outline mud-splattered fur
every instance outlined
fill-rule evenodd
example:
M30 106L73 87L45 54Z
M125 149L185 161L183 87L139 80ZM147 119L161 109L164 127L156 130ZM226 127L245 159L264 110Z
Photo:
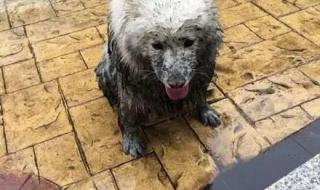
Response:
M199 112L206 106L206 90L213 74L217 49L222 40L222 33L217 20L216 12L216 8L213 2L209 0L112 0L110 4L108 32L108 44L106 44L104 54L96 70L98 82L109 102L119 108L119 123L123 130L136 131L132 128L136 127L138 129L145 118L151 113L172 115ZM176 101L170 100L166 94L162 79L167 80L166 76L160 79L157 77L156 72L162 72L161 69L154 69L155 61L163 61L162 57L153 57L148 54L150 46L149 41L156 37L173 44L168 37L173 33L179 36L179 34L186 36L190 33L190 37L198 40L190 51L194 58L188 58L189 55L181 55L176 64L193 61L196 66L193 73L190 77L190 91L188 95L184 100ZM130 148L130 143L135 143L131 139L128 145L124 145L125 151L133 155L141 153L133 147ZM132 134L128 134L127 138L131 138ZM126 136L124 131L124 141Z

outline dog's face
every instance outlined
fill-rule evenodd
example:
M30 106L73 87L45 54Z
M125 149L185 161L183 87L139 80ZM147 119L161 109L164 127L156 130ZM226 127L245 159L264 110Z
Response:
M164 85L168 97L172 100L180 100L186 98L189 92L189 85L195 75L204 62L211 65L209 56L210 58L212 56L215 45L215 36L217 36L217 31L215 27L197 25L197 21L193 20L189 20L177 29L171 29L162 25L158 25L148 29L137 26L134 33L128 37L128 51L143 58L139 60L148 60L147 62L148 66L144 67L152 69L151 72L155 74L157 79Z
M175 100L183 99L188 95L189 89L189 84L197 71L197 68L201 66L199 62L199 51L203 51L203 46L206 46L206 39L202 28L196 25L185 25L175 31L169 30L166 28L160 26L149 32L149 33L139 40L140 47L137 51L149 60L149 63L158 80L162 82L170 99Z
M164 85L169 98L176 100L185 98L187 96L189 89L189 83L192 79L198 65L197 58L197 50L200 44L201 43L196 34L196 30L181 30L167 35L163 33L159 32L154 32L147 45L147 53L151 62L153 70L157 77Z

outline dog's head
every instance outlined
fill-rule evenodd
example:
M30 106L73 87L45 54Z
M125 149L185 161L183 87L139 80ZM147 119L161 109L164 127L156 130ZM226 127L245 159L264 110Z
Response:
M149 33L148 41L145 45L146 47L143 53L149 57L153 70L160 81L164 84L167 94L171 100L175 100L184 99L188 94L190 81L191 81L196 73L201 71L197 70L202 66L201 59L202 51L212 51L209 45L214 43L212 42L207 42L213 38L209 38L206 35L205 29L200 27L191 21L191 22L184 25L176 31L169 32L164 28L159 27L157 30ZM210 53L206 54L210 56Z
M188 95L189 89L189 85L196 73L201 71L198 70L206 64L212 65L216 54L216 50L222 39L222 34L215 16L214 11L207 7L196 1L189 1L195 5L183 7L179 6L180 10L174 10L171 4L166 5L164 9L157 10L153 9L152 14L147 11L145 12L141 11L134 16L133 22L128 23L125 43L127 51L130 54L129 59L133 59L133 57L138 57L142 60L149 60L144 63L151 67L149 67L156 76L156 78L162 82L170 99L175 100L179 100L184 98Z

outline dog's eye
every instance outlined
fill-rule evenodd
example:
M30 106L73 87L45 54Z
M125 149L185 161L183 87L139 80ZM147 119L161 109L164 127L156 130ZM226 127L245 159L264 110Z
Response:
M160 43L154 43L153 42L152 47L157 50L162 50L163 49L163 45Z
M185 39L184 43L184 47L191 47L194 43L194 41L189 39Z

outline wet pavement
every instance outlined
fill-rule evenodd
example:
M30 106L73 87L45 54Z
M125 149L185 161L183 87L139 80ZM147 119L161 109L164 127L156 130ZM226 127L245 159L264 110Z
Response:
M320 153L320 145L319 141L320 133L320 119L308 124L305 128L290 136L284 140L271 147L265 152L250 160L239 164L229 170L221 172L219 176L214 180L213 184L209 185L205 190L264 190L272 189L277 190L287 189L312 190L318 190L320 187L320 182L319 169L320 163L319 159Z
M300 130L320 116L320 0L218 0L218 9L225 36L217 62L217 75L208 91L208 102L222 114L222 125L216 129L206 128L192 118L182 118L154 122L144 130L149 146L149 153L142 158L134 159L122 153L121 146L121 134L117 125L116 116L98 88L93 70L101 55L103 44L106 39L107 0L0 0L0 88L1 104L0 137L0 183L8 182L13 185L12 190L39 184L48 185L48 189L58 188L83 190L128 189L144 190L155 189L171 189L192 190L202 188L216 178L219 174L239 164L253 159L272 147Z

